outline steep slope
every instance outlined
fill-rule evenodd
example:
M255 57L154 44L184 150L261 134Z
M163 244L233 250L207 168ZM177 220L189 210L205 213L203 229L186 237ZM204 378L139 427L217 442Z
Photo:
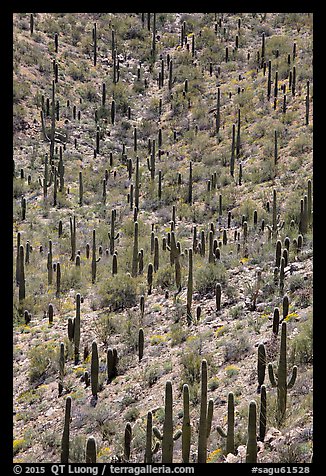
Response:
M281 336L271 329L276 307L287 326L288 379L295 364L299 367L296 382L288 391L287 412L281 422L277 420L277 393L266 373L267 405L267 435L259 445L258 462L309 462L312 454L312 135L313 113L312 56L312 14L205 14L201 13L111 14L14 14L14 264L14 459L27 462L59 462L66 397L72 397L69 462L83 462L87 437L96 437L98 462L123 460L125 423L132 422L131 462L144 462L147 413L152 410L154 425L163 429L166 381L172 381L174 431L181 429L183 418L183 384L190 386L191 460L196 463L201 401L201 360L208 361L208 398L214 401L212 427L207 443L207 462L245 461L249 401L255 400L259 409L257 365L258 345L265 344L266 362L278 366ZM227 456L225 440L215 429L226 426L228 392L235 396L235 456ZM96 341L99 355L99 389L96 401L85 381L85 371L91 374L92 343ZM79 361L74 358L75 343L68 337L68 319L76 317L77 294L81 294ZM107 353L109 348L118 350L118 375L107 384ZM174 462L182 462L182 437L174 441ZM60 342L64 343L65 367L63 379L59 376ZM139 328L144 330L144 354L139 362ZM216 284L221 284L221 307L217 309ZM152 285L147 284L149 263L154 266ZM20 265L18 244L22 245L24 266ZM275 256L278 248L284 261L284 279L280 257ZM189 263L192 248L193 286ZM54 311L53 322L49 322L50 303ZM161 449L152 458L161 462ZM144 295L144 313L139 304ZM58 397L58 382L64 386Z

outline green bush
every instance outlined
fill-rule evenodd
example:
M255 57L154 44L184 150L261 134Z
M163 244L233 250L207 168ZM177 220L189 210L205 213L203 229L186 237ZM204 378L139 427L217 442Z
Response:
M109 278L102 286L100 290L101 302L101 307L110 307L114 311L125 308L129 308L137 304L137 285L134 279L130 275L126 274L118 274Z
M174 267L171 267L170 264L166 264L168 265L159 268L154 277L154 283L155 287L159 287L159 286L163 289L174 287L175 275Z
M290 360L292 365L305 364L312 364L313 360L313 329L312 316L310 315L307 321L302 324L299 332L291 341L291 345Z
M36 383L41 384L46 378L48 376L56 370L57 366L58 359L58 355L59 351L57 346L52 342L46 342L46 343L37 345L37 346L31 348L28 353L29 363L29 380L32 384Z
M199 294L203 295L214 292L215 290L216 283L225 284L226 282L226 270L224 264L219 262L215 264L213 263L202 265L197 267L194 272L195 289Z

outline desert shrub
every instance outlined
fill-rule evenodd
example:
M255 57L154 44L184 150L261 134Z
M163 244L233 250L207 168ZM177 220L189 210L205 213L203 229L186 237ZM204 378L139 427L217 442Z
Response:
M272 60L276 55L276 51L279 50L279 55L287 55L292 49L292 44L291 40L288 36L282 35L274 35L270 37L269 37L267 42L266 40L265 54L266 60L270 59Z
M236 319L240 317L243 313L243 306L241 304L237 304L230 309L229 314L232 319Z
M175 278L175 274L174 267L170 266L170 264L167 264L166 266L160 267L154 276L154 283L155 287L159 287L159 286L163 289L170 288L174 286Z
M213 263L202 265L200 265L195 269L194 274L195 289L199 294L204 295L209 293L213 293L215 289L216 283L225 284L226 282L226 270L224 264L219 262L220 263Z
M311 152L312 148L312 139L311 135L306 133L299 134L296 138L291 141L291 153L296 157L301 154L307 153Z
M277 462L282 464L291 463L289 464L295 463L293 464L304 463L309 463L311 458L311 448L305 443L300 443L296 441L284 441L284 443L278 446Z
M219 386L219 379L216 377L214 377L210 379L208 383L208 388L211 392L212 391L216 390Z
M126 412L124 415L124 417L125 421L130 422L134 422L138 417L140 413L139 409L135 406L131 406Z
M75 81L79 81L83 82L86 80L88 71L89 69L87 64L83 61L82 61L77 64L74 63L69 66L68 73Z
M30 85L26 82L13 80L13 104L16 104L21 101L25 99L29 96L30 90Z
M138 345L138 321L134 317L134 313L127 309L127 313L126 317L122 319L121 324L121 332L123 336L123 341L126 346L128 351L133 352L137 349ZM126 370L131 363L126 362ZM120 359L120 364L122 367L122 359Z
M94 329L98 340L102 342L105 345L109 344L108 343L108 338L112 335L116 333L117 329L117 324L113 316L109 314L105 314L105 315L94 318Z
M137 304L137 285L134 280L130 275L126 274L119 274L120 273L111 277L104 282L100 290L101 302L101 307L110 307L114 311L125 308L131 307Z
M46 343L37 345L37 346L31 348L28 353L29 363L29 380L31 384L41 383L51 374L55 371L57 367L58 357L58 347L52 342L46 342Z
M240 368L238 366L234 365L228 365L225 369L226 376L229 378L231 378L238 375L240 371Z
M183 383L187 383L187 384L191 385L196 382L200 382L200 373L202 357L197 352L197 354L192 351L189 351L182 354L181 359L181 363L183 367L182 372L182 377Z
M242 359L244 354L248 352L250 348L249 340L246 334L242 333L238 337L233 339L229 341L224 344L224 357L225 361L238 361Z
M150 365L146 366L144 373L144 380L149 387L152 387L164 373L164 369L158 364L157 363Z
M99 94L95 87L90 83L88 82L84 84L83 85L82 83L78 89L78 93L82 99L86 100L90 102L95 102L99 99Z
M290 360L292 364L312 364L313 360L313 327L312 318L311 314L307 321L301 324L299 333L295 335L291 341Z
M69 461L72 463L78 463L81 461L85 461L86 436L82 435L79 435L71 439L69 449Z
M200 382L201 364L202 360L205 359L207 360L208 367L210 371L215 370L212 368L211 361L212 361L211 354L203 351L203 346L204 340L209 338L208 333L203 333L196 336L192 336L187 339L187 343L186 347L181 356L180 361L182 366L181 377L182 384L186 383L191 386L195 384Z
M186 340L189 333L188 329L179 322L175 322L175 323L171 325L171 346L174 346L179 345Z

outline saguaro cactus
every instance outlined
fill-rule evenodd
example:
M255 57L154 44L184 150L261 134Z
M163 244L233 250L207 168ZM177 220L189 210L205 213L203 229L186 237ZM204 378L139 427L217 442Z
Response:
M82 171L79 171L79 206L82 206L83 204L83 180Z
M265 438L266 432L266 423L267 417L266 419L267 408L266 387L267 386L263 385L261 387L260 414L259 415L259 435L258 439L263 442Z
M72 219L70 216L70 233L71 251L71 255L70 259L71 261L75 261L76 249L76 218L74 215Z
M99 365L99 361L97 344L94 340L92 343L91 368L91 388L93 397L97 398L98 388Z
M219 426L216 428L219 435L226 439L226 454L232 453L233 454L235 453L234 432L234 396L233 392L229 392L228 397L228 409L227 430L226 432Z
M74 341L74 353L75 365L77 365L79 361L79 356L80 336L80 311L81 297L80 293L76 293L76 315L74 321L73 337Z
M139 329L138 338L138 352L139 362L141 361L143 357L144 347L144 332L142 328Z
M152 443L153 425L153 420L152 413L150 410L147 414L146 436L146 445L144 463L152 463L153 461L153 456L158 450L160 446L160 444L158 441L155 445L153 449L152 447Z
M60 344L59 367L59 373L58 392L59 396L63 395L62 394L63 388L63 383L65 371L65 349L64 344L62 341Z
M95 22L94 24L92 33L93 39L93 63L95 67L97 63L97 26Z
M257 367L258 381L258 385L257 392L259 393L261 389L261 387L264 383L266 368L266 352L264 344L260 343L258 347L258 363Z
M207 362L204 358L201 363L201 392L200 415L199 423L198 446L198 454L197 463L206 463L207 455L207 378L208 374L207 369Z
M117 352L116 349L109 348L107 352L107 383L110 383L118 374L117 366L118 360Z
M70 430L71 410L71 406L72 400L70 396L68 396L66 400L65 410L64 427L62 439L61 444L61 463L63 464L67 464L69 460L69 442Z
M117 253L118 252L114 252L112 260L112 275L113 275L117 274L118 270Z
M111 214L111 228L109 233L108 234L109 239L110 243L110 254L113 255L114 253L114 242L119 238L119 234L118 232L115 237L115 229L116 210L114 209L112 209Z
M53 279L53 269L52 256L52 252L49 251L47 257L47 261L48 279L48 285L52 285Z
M216 306L216 312L219 312L221 308L221 284L219 283L217 283L215 287Z
M187 384L183 384L183 413L182 436L182 463L189 463L190 452L191 434L190 414L189 411L189 388Z
M256 403L253 399L249 405L248 428L247 438L246 457L246 463L257 463L257 434L256 436L257 431L256 426L257 428L257 407Z
M155 172L156 168L155 163L155 156L156 152L155 151L155 139L153 139L152 144L152 149L150 159L151 160L147 159L147 163L148 169L151 173L151 180L154 180L155 178Z
M154 240L154 272L157 272L159 268L159 244L158 237L155 237Z
M19 300L20 302L24 300L25 298L26 291L25 290L25 279L24 260L24 249L23 245L20 245L19 248Z
M54 309L52 304L50 303L48 306L48 316L49 324L52 325L53 323Z
M192 321L191 307L192 302L193 290L193 251L191 247L188 251L188 274L187 295L187 319L188 321Z
M137 155L136 159L135 176L135 194L134 192L135 198L135 206L138 212L139 208L139 201L140 183L139 162L139 158Z
M17 287L19 285L20 271L20 253L21 235L19 231L17 234L17 242L16 265L16 283Z
M293 367L290 379L287 382L287 352L286 348L287 332L287 327L286 322L282 322L281 335L280 351L277 375L277 378L275 377L272 363L269 363L268 367L269 377L272 387L277 387L277 422L280 427L284 419L286 414L287 394L288 389L292 388L296 380L297 374L297 366Z
M187 203L189 203L191 205L193 202L193 188L192 171L192 161L190 161L189 166L189 177L188 190Z
M275 263L275 267L279 268L280 266L281 260L281 256L282 244L280 240L277 240L276 245L276 250Z
M135 222L134 223L134 242L133 247L132 266L132 277L137 277L138 267L138 223L137 221Z
M231 149L230 168L230 173L232 177L234 176L234 172L235 156L235 124L233 124L232 127L232 140Z
M153 273L153 265L154 264L150 263L148 265L147 279L148 289L148 295L151 295L152 291Z
M31 36L33 35L34 31L34 17L33 13L31 14L30 15L30 32Z
M96 269L97 265L96 254L96 233L95 229L93 229L92 246L92 260L91 264L92 278L92 283L94 284L96 280Z
M113 126L115 122L116 107L115 100L112 100L111 107L111 122Z
M219 134L220 126L221 122L220 117L220 112L221 108L220 101L220 87L218 87L217 90L217 99L216 116L216 123L215 121L216 127L216 135L218 138Z
M131 450L132 432L132 428L130 422L127 422L125 429L124 436L124 460L129 462Z
M91 463L96 463L97 452L96 441L94 437L93 436L89 436L91 437L88 437L86 445L86 463L90 464Z
M172 387L172 382L168 380L165 387L165 416L163 426L163 433L161 434L159 430L155 427L153 427L153 431L155 435L158 439L162 441L162 463L173 463L173 442L181 436L182 433L179 429L173 436L173 415L172 410L173 406Z

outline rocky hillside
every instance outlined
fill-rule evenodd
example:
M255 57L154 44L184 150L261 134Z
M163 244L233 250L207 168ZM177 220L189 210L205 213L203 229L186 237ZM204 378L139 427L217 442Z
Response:
M13 319L14 347L14 462L22 462L100 462L129 461L230 463L255 462L308 463L312 457L312 135L313 129L312 14L292 13L149 13L15 13L13 19L14 116L13 199L14 306Z

